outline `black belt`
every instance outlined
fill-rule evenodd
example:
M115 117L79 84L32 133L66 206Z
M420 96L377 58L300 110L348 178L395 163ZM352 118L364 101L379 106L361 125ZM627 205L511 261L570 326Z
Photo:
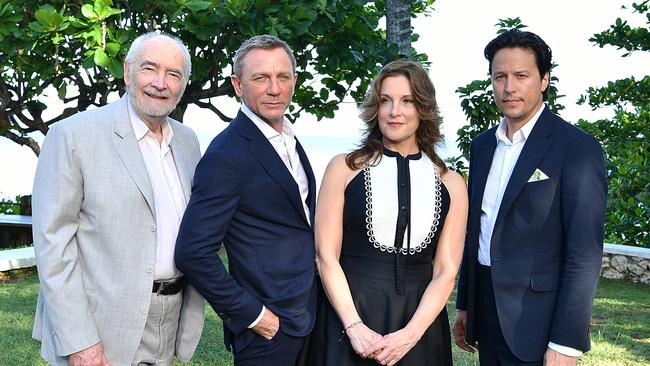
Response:
M179 293L183 288L185 284L185 280L183 276L175 279L167 280L157 280L153 282L152 292L161 295L173 295Z

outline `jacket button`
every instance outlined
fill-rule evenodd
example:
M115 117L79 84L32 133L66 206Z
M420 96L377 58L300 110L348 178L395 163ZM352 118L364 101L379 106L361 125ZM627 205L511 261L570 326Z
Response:
M150 227L150 231L153 232L157 231L156 230L156 226L155 225L151 225Z
M145 266L145 270L147 273L151 273L153 270L153 266L149 265L147 265Z

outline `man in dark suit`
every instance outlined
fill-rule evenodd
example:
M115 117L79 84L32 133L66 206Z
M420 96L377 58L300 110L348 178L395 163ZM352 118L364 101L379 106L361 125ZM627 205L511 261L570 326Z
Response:
M244 42L234 55L232 83L242 102L240 112L227 128L213 140L197 167L192 194L180 228L175 257L177 267L184 273L186 278L205 298L223 320L226 345L233 351L236 365L293 365L306 337L312 328L315 316L315 257L312 225L315 206L315 179L307 157L284 114L291 101L296 81L295 60L288 45L276 37L264 35L254 37ZM230 274L226 269L216 253L223 242L227 252Z
M473 139L470 149L469 197L470 208L464 257L458 284L457 313L454 329L455 343L469 352L478 344L480 365L575 365L579 356L590 349L589 328L592 304L601 265L604 219L607 186L602 150L598 141L554 114L544 102L550 81L551 50L541 38L532 33L513 29L498 36L486 46L485 55L489 62L495 101L504 116L500 124Z

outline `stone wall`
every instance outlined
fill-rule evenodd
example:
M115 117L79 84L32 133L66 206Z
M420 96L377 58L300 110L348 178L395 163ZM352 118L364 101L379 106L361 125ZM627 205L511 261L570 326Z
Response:
M601 276L606 278L627 280L633 282L638 282L650 284L650 249L646 248L634 247L612 244L605 244L603 258Z

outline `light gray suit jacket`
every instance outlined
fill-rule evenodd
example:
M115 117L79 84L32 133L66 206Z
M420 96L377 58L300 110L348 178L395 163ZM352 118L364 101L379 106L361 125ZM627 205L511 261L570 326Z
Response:
M38 272L41 284L32 336L42 342L41 354L50 364L67 365L67 356L102 341L108 362L115 366L131 364L143 332L151 298L156 252L156 224L152 186L130 121L126 95L122 99L100 108L79 113L52 126L44 142L38 163L33 191L33 234ZM176 342L176 355L183 361L190 360L203 330L204 300L191 286L185 290ZM198 141L192 130L176 121L167 118L174 132L171 147L185 196L189 200L193 175L200 153Z

